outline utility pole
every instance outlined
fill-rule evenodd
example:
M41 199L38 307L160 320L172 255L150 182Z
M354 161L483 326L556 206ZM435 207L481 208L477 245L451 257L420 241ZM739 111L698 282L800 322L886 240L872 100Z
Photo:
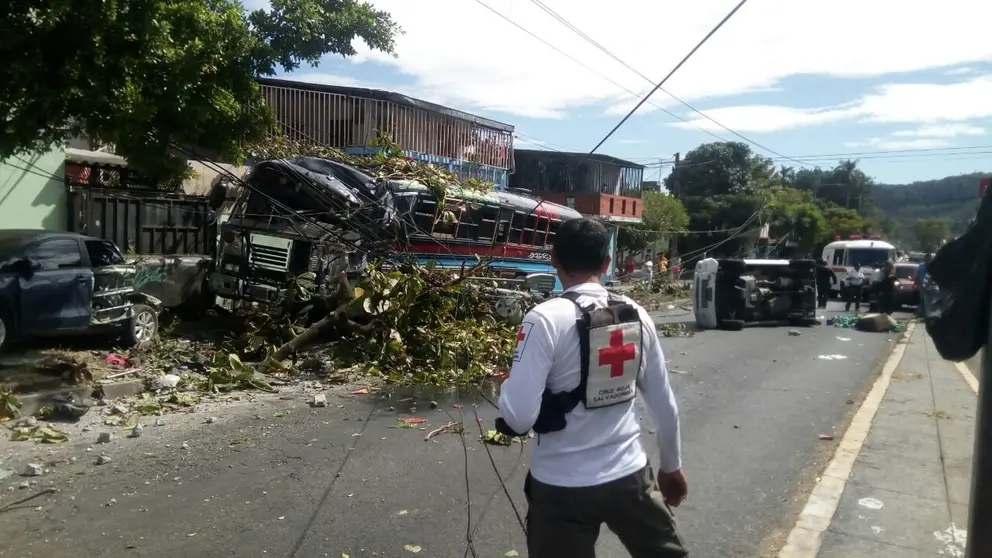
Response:
M670 194L677 200L680 199L681 190L680 185L679 167L680 163L680 153L675 153L672 173L671 188ZM674 279L674 273L673 268L678 257L678 235L673 233L673 235L669 242L669 258L668 256L669 265L668 272L670 277Z
M992 517L992 425L987 424L992 418L992 388L986 379L992 377L992 359L987 344L983 351L979 385L978 406L975 421L974 447L969 517L969 524L967 528L966 558L984 558L992 555L992 530L987 529Z

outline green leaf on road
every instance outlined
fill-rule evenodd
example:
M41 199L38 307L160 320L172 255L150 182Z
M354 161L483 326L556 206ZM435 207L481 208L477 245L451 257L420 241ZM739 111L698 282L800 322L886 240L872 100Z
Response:
M417 553L421 552L422 549L423 548L417 545L409 545L409 544L404 546L404 550L408 551L412 553Z

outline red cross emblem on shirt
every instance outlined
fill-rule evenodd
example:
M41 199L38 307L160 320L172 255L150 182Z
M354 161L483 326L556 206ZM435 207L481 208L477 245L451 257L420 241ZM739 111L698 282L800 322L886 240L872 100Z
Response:
M609 347L599 349L599 366L609 365L611 367L610 378L623 376L625 362L636 358L636 348L635 344L631 343L624 344L623 332L621 328L610 333L610 343Z
M523 341L526 337L526 333L523 327L520 327L516 338L517 342L519 342Z

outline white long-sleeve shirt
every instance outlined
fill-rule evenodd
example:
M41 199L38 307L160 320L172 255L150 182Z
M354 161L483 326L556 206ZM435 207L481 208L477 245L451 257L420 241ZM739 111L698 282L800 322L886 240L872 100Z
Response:
M640 440L641 429L635 414L635 398L627 403L589 410L581 402L568 415L565 430L539 435L531 447L531 473L538 481L555 486L576 487L600 485L634 473L647 465L648 459ZM501 414L508 426L517 432L527 432L532 428L539 414L543 392L547 386L553 392L571 391L580 384L580 346L576 323L579 313L575 303L563 298L557 298L538 305L525 316L511 372L502 385L499 400ZM681 468L681 443L678 409L653 321L644 309L637 305L641 316L644 362L637 379L637 388L651 412L661 453L660 469L664 472L672 472ZM608 292L599 284L587 283L567 289L581 294L580 303L606 306Z

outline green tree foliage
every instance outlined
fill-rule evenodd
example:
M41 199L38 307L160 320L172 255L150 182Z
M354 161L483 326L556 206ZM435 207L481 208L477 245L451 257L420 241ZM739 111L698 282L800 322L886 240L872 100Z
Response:
M820 247L834 237L868 233L881 234L906 248L916 245L925 250L934 250L942 240L963 232L975 214L979 202L978 183L987 173L975 173L904 185L878 184L860 168L857 160L841 160L832 168L798 168L790 166L775 167L771 161L757 155L745 144L734 142L706 143L688 152L664 183L671 190L676 187L689 215L688 229L694 233L680 237L680 253L708 251L713 256L730 256L747 253L754 244L759 223L767 223L771 238L787 237L797 254L815 255ZM747 222L757 211L760 218ZM742 233L738 228L748 222Z
M810 193L792 188L780 187L771 190L771 198L767 206L767 219L770 237L784 239L794 243L798 253L811 254L816 245L826 240L829 232L827 222L819 206L814 203Z
M946 240L950 238L951 234L951 225L949 220L945 218L929 218L916 221L913 225L913 231L916 238L918 248L922 251L927 252L934 252Z
M624 251L641 251L650 247L654 249L653 245L675 231L684 231L689 223L689 217L683 204L677 199L666 192L652 191L644 191L642 194L643 212L641 225L620 228L618 236L618 247Z
M80 134L116 146L117 152L154 180L173 178L187 170L185 164L170 151L173 144L198 147L223 158L240 159L242 142L262 139L272 122L255 79L317 63L325 54L353 55L356 37L375 50L392 52L398 28L389 15L360 0L272 0L271 9L248 12L235 0L131 0L125 1L13 0L0 23L4 62L0 67L0 114L6 119L0 131L0 158L44 148Z
M828 233L846 238L848 236L865 232L867 223L863 216L854 209L848 209L829 202L822 203L822 211L828 225Z
M781 167L777 169L770 160L757 155L745 144L733 142L704 144L687 153L680 166L665 180L669 189L678 187L690 218L689 228L694 231L714 231L687 236L680 244L680 252L703 251L720 256L730 256L748 252L754 245L760 223L768 224L770 237L787 240L792 252L798 255L814 255L819 247L834 236L870 232L874 228L894 230L898 226L890 219L876 218L871 194L874 181L859 168L855 160L840 161L833 169Z

